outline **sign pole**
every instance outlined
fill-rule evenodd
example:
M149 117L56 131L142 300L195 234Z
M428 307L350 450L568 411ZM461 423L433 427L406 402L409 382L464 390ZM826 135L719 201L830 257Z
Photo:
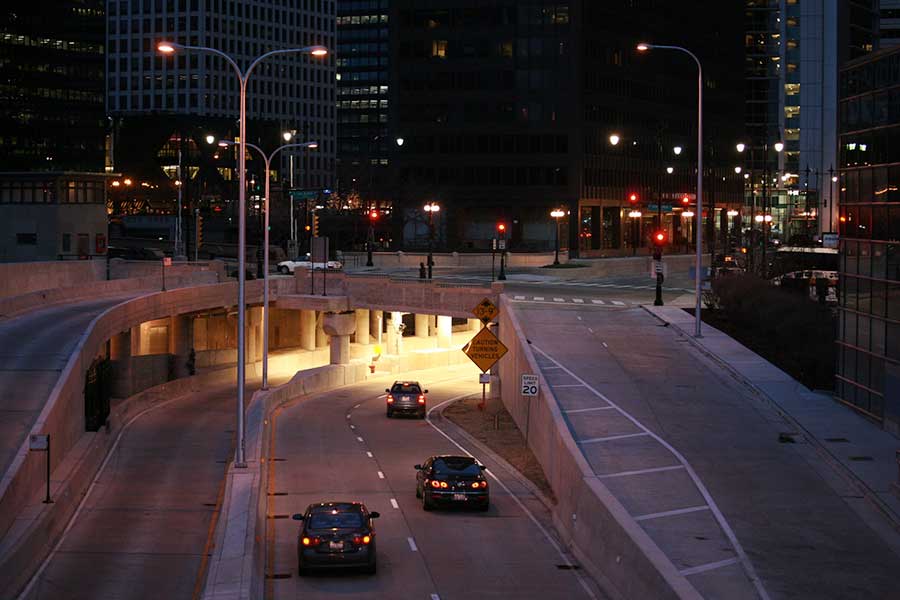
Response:
M47 440L46 463L46 495L45 499L42 503L48 504L53 502L50 495L50 436L51 435L47 434Z

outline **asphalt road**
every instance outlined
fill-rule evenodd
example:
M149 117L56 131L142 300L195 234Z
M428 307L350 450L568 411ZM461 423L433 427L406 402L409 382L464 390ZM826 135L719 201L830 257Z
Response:
M591 598L586 589L594 589L579 572L557 568L566 560L529 516L541 511L523 490L512 497L491 479L491 509L486 513L456 510L425 512L415 496L415 465L432 454L459 453L459 449L426 422L414 419L386 419L383 392L389 380L362 384L307 398L283 410L276 418L275 443L277 461L272 462L268 537L269 555L267 599L308 599L337 597L442 600L458 598ZM378 571L373 577L359 573L324 573L298 577L295 545L299 526L289 515L303 511L309 503L331 500L361 501L382 515L376 522ZM471 367L416 373L423 385L430 389L429 406L481 390ZM537 513L538 523L547 517ZM506 475L492 469L502 479Z
M31 311L17 317L0 321L0 390L4 390L0 397L0 474L5 472L42 409L77 343L93 319L107 309L132 296L128 295L54 306Z
M650 432L679 451L694 470L749 558L770 598L815 598L819 599L896 598L900 558L872 528L886 526L878 520L864 519L852 506L860 503L807 443L784 443L779 434L792 429L772 408L758 400L681 337L639 308L520 304L516 310L532 347L546 353L539 358L541 369L567 413L567 420L588 461L626 508L669 557L709 597L752 597L729 592L725 569L740 576L739 556L713 518L715 511L665 447L608 404L618 405Z

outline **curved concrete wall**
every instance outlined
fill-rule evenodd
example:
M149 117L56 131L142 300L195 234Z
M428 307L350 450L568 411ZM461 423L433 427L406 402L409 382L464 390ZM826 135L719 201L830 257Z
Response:
M558 501L553 511L554 524L575 552L581 563L610 594L623 599L652 598L656 600L670 599L701 600L701 596L629 514L591 469L572 436L547 381L543 378L507 297L501 297L500 312L500 337L510 352L498 363L503 403L522 431L529 430L528 445L540 463ZM518 383L522 373L538 374L540 381L539 396L529 399L519 394Z
M491 253L433 253L433 259L436 267L490 267L492 259ZM378 267L392 267L403 266L418 269L419 263L427 261L428 252L374 252L373 257L373 264ZM531 253L521 253L509 252L507 258L509 267L538 267L553 263L555 252ZM361 266L365 264L367 256L366 252L344 252L343 256L347 266ZM561 262L568 262L568 252L560 251L559 258ZM495 255L495 265L499 270L500 252Z

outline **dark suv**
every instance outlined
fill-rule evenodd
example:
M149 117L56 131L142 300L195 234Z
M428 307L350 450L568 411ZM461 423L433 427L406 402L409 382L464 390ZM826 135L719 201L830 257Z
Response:
M386 389L387 394L386 399L386 414L389 419L396 413L407 414L413 414L424 420L426 414L426 395L429 390L423 390L418 382L412 381L396 381L390 389Z

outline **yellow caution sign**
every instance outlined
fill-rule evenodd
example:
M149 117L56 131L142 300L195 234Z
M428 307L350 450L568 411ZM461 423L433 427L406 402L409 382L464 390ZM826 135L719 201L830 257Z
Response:
M471 312L485 325L492 321L499 313L498 307L492 302L488 298L484 298Z
M470 341L462 350L483 372L489 369L501 358L508 352L507 347L487 328L482 328Z

